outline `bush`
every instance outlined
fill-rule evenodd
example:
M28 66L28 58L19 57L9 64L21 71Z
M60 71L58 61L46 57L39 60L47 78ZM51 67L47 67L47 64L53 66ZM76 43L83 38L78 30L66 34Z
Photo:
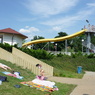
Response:
M57 57L62 57L63 55L64 54L61 53L57 54Z
M78 52L76 53L71 53L72 58L77 58L75 57L83 56L82 52Z
M52 59L54 56L54 54L49 53L45 50L40 50L42 49L35 50L27 48L19 48L19 49L28 54L38 59Z
M30 50L33 51L32 56L33 56L39 59L52 59L54 56L55 55L47 52L48 51L37 49L39 50Z
M82 52L78 51L80 52L74 53L78 56L83 56Z
M17 47L17 45L12 46L14 45L10 45L7 43L3 43L5 44L0 43L0 47L10 52L12 52L12 47L14 47L32 56L39 59L52 59L54 56L54 54L49 53L45 50L39 50L41 49L35 50L27 48L23 48Z
M89 58L95 58L95 55L94 54L90 54L86 57Z
M0 47L10 52L12 52L12 47L14 46L7 44L9 43L3 43L5 44L0 43Z
M72 58L76 58L76 54L72 53L71 54Z

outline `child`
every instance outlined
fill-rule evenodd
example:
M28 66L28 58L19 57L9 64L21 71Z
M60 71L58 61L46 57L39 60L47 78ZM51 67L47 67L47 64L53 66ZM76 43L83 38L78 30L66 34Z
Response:
M36 64L36 68L37 66L40 70L40 75L42 76L38 76L36 77L42 80L44 79L44 70L42 69L42 65L40 64Z

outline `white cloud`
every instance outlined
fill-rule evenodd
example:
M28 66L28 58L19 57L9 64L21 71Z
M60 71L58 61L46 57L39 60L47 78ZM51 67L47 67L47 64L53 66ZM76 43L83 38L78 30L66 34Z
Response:
M58 25L63 26L68 26L66 27L71 26L73 26L71 25L75 23L79 20L85 20L88 16L92 15L95 11L95 9L92 8L88 9L82 10L75 14L68 16L60 17L62 18L53 19L46 21L40 23L42 24L52 26L60 26Z
M23 4L29 9L32 14L36 14L44 16L47 16L59 14L63 12L67 12L66 11L71 9L71 7L76 6L76 5L79 0L71 0L73 1L69 0L26 0L28 1Z
M34 31L39 32L39 29L34 27L30 27L29 30L32 32L36 32Z
M25 28L21 28L19 31L19 32L24 34L28 36L29 37L25 40L27 41L31 41L31 38L32 40L35 35L39 35L39 34L41 31L37 28L35 27L25 26Z
M95 7L95 3L87 3L87 5L91 7Z
M25 28L20 29L19 32L24 33L30 33L35 32L39 32L39 29L34 27L25 26Z
M63 29L59 26L56 26L52 28L54 31L58 31L58 32L62 30Z
M26 29L23 29L23 28L18 31L21 33L29 33L30 31Z
M29 28L29 26L25 26L25 28Z
M32 40L34 35L30 34L26 35L29 37L25 40L27 41L31 41L31 38Z

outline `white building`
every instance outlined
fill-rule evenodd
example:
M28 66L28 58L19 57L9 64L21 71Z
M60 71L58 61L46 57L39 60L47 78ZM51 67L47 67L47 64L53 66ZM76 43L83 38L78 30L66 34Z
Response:
M11 45L17 44L19 48L20 47L21 47L24 40L24 39L28 38L28 37L10 28L8 28L0 30L0 43L7 43Z

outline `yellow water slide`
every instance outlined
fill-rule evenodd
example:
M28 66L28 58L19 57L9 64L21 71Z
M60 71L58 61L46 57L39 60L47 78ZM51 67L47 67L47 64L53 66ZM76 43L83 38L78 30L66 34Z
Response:
M67 39L71 39L72 38L80 35L87 31L87 29L84 29L80 31L70 35L62 37L49 39L44 39L34 40L23 44L22 47L28 46L34 44L48 42L55 42L62 41Z

